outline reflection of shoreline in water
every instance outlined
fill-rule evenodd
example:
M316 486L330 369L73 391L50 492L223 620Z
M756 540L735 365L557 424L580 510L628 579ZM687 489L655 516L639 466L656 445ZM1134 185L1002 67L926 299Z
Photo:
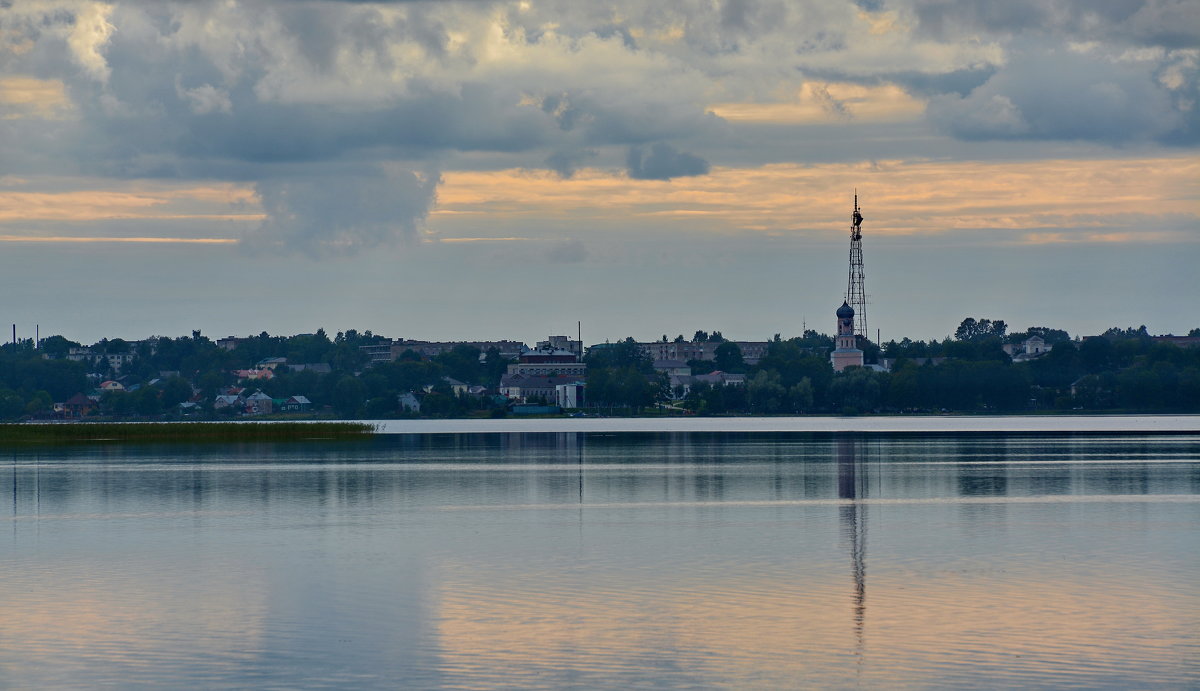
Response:
M498 500L449 507L446 495L503 497L516 485L525 487L520 503L503 507L537 509L568 505L590 508L719 504L761 506L856 499L859 514L867 504L936 502L997 503L1124 501L1184 501L1200 492L1193 459L1200 458L1200 439L1178 437L1102 439L1064 435L1054 438L1013 435L863 437L780 434L592 434L566 433L393 437L362 444L155 446L112 448L69 448L12 453L12 493L6 493L13 517L81 510L92 502L113 511L151 497L177 497L183 487L191 506L173 503L173 509L197 512L227 509L231 502L253 506L279 502L370 505L405 504L443 509L472 507L503 508ZM844 467L829 462L840 453L859 454L867 447L878 460L867 497L861 459Z
M14 686L44 687L20 675L32 659L45 671L70 666L82 687L99 670L127 674L129 661L144 663L149 685L187 679L300 687L316 673L352 670L360 687L380 678L412 680L413 686L613 686L844 687L1026 685L1194 686L1193 651L1200 593L1193 583L1196 550L1179 526L1194 526L1200 495L1200 445L1166 439L1162 462L1144 442L1108 446L1064 438L1046 444L978 439L799 438L776 435L658 435L640 438L569 433L459 443L414 441L301 454L286 446L237 451L157 450L127 459L13 456L13 536L0 576L36 579L35 588L6 588L0 637L15 644L0 653L0 667ZM865 639L867 527L871 529L872 636ZM948 506L1010 505L1006 512L962 512ZM212 615L208 627L190 627L191 612ZM125 627L131 624L146 635L131 644ZM1078 494L1087 489L1132 492L1126 495ZM1100 466L1071 466L1083 458L1105 459Z
M869 495L869 482L860 440L854 437L845 437L837 440L838 493L839 499L850 500L848 504L839 507L839 513L842 535L850 543L851 568L854 586L853 607L853 626L856 645L855 655L860 676L865 654L866 575L867 507L859 501Z

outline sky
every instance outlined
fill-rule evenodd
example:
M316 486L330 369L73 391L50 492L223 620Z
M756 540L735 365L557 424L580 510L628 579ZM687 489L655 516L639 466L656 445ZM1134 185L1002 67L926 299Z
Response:
M1013 330L1046 325L1084 336L1116 326L1179 334L1200 326L1200 17L1193 0L617 0L420 1L214 0L0 0L0 323L16 324L19 338L54 334L89 343L104 337L282 334L359 329L400 339L537 341L581 328L586 343L720 330L728 338L752 340L834 329L834 311L845 297L853 194L861 204L869 330L883 338L944 338L967 316L1005 320Z

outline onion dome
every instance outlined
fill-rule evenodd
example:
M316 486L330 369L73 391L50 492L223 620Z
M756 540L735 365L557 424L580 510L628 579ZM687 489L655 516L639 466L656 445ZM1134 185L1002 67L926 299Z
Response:
M836 311L836 316L840 319L852 318L855 313L852 307L849 306L847 302L844 301L842 306Z

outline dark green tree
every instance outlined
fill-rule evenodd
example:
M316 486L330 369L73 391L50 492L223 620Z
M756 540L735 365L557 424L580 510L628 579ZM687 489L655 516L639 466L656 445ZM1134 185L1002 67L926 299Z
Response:
M739 346L735 342L725 341L715 348L714 355L714 364L717 370L728 372L740 373L745 371L745 365L742 352Z

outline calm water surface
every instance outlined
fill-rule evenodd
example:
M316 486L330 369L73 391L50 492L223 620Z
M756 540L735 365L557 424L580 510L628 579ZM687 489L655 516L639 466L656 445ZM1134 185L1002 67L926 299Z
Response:
M1200 679L1200 434L1142 435L659 433L564 432L493 434L392 434L363 443L6 449L0 462L0 688L711 688L878 687L941 688L1197 688Z

